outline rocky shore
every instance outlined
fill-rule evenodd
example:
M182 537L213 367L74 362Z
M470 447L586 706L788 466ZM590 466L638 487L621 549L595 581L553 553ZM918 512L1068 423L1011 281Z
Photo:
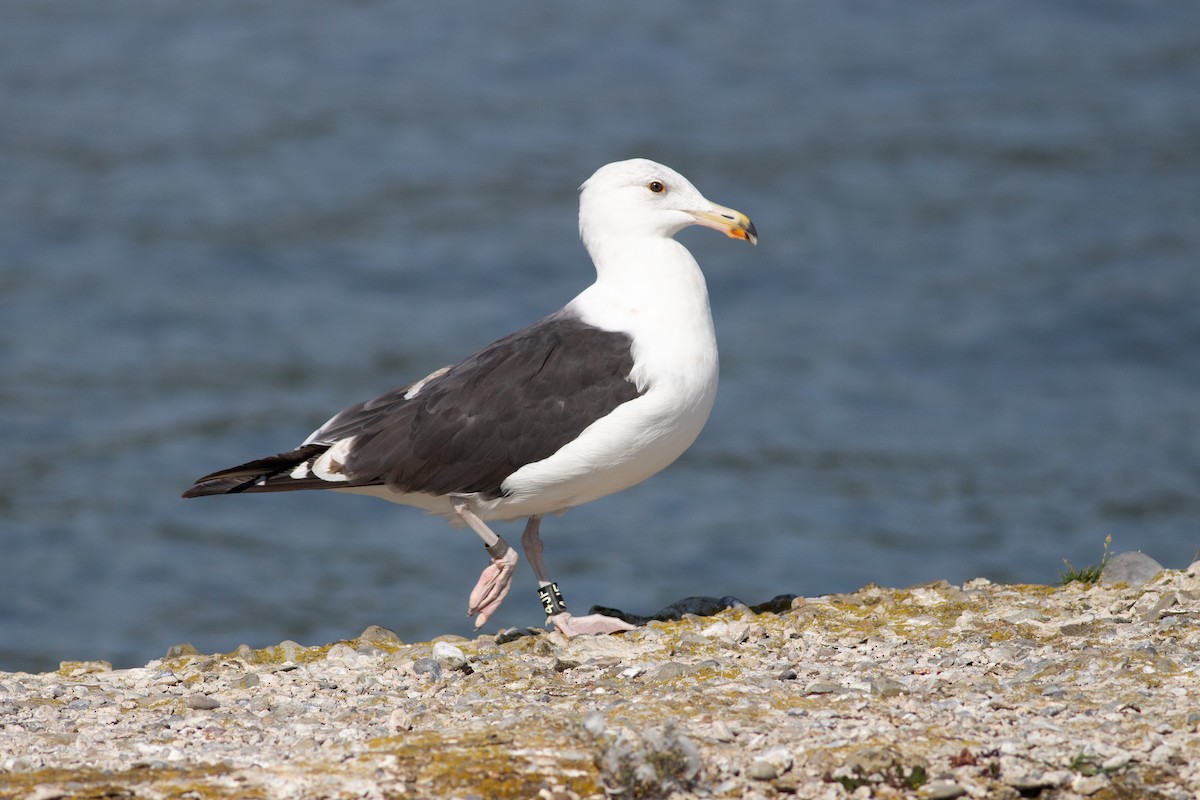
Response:
M0 673L0 798L389 798L406 797L519 798L787 797L810 798L1193 798L1200 792L1200 562L1185 570L1090 586L997 585L981 579L957 587L941 582L904 589L865 588L853 594L797 599L781 612L755 613L745 607L643 626L629 634L568 640L557 634L518 632L406 644L384 628L372 627L353 639L315 648L292 643L206 656L183 644L142 668L117 670L102 662L64 662L58 671L44 674Z

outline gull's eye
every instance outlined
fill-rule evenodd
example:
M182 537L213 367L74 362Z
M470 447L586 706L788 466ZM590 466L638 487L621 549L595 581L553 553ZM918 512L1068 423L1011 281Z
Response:
M653 180L647 184L647 188L652 192L657 194L666 192L666 187L661 181Z

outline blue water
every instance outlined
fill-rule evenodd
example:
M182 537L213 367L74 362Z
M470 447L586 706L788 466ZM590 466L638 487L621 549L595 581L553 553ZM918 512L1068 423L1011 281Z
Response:
M306 494L179 500L178 493L204 472L291 447L335 411L448 363L562 304L592 279L575 231L576 186L603 162L634 156L654 157L686 173L709 198L751 214L762 236L756 249L699 229L681 234L707 271L722 354L722 386L712 420L694 449L660 477L544 524L548 560L574 610L597 603L645 613L689 594L737 595L748 601L938 579L1054 582L1063 557L1078 565L1099 561L1104 537L1180 568L1200 546L1200 5L1168 2L868 3L440 4L26 0L0 10L0 645L0 669L51 669L64 659L101 658L138 666L182 640L208 651L291 640L323 644L380 623L413 640L469 631L464 602L485 557L474 537L418 512L365 498ZM488 629L539 622L532 577L523 566L514 592Z

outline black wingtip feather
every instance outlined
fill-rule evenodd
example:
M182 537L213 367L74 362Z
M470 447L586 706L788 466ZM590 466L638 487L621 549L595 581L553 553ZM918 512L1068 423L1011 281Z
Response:
M329 449L327 444L310 444L290 451L214 472L200 478L181 495L185 498L258 491L278 491L287 490L287 486L260 486L259 481L293 469L299 464ZM310 487L306 485L296 485L297 489Z
M253 485L257 478L248 480L237 478L221 478L213 480L199 480L182 494L182 498L191 498L205 496L237 493L243 491L249 486Z

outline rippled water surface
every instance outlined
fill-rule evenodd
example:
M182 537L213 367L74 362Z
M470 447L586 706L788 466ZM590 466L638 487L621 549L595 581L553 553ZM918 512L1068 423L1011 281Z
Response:
M584 6L112 0L95 3L7 2L0 27L0 528L0 669L45 669L78 657L140 665L181 640L208 651L282 641L327 642L382 623L409 639L468 632L465 597L485 559L477 539L416 511L357 497L306 494L179 500L179 492L201 473L293 446L334 411L450 362L562 304L591 280L591 267L575 235L576 186L602 163L641 154L677 167L712 199L748 212L762 235L757 249L696 229L681 234L707 271L722 353L722 388L706 433L674 467L640 486L544 523L548 559L574 609L597 603L646 612L689 594L737 595L752 603L781 592L812 594L941 579L1053 582L1062 560L1096 562L1105 536L1175 567L1190 563L1200 541L1200 5L1181 3L609 3ZM531 576L525 568L493 627L539 621Z

